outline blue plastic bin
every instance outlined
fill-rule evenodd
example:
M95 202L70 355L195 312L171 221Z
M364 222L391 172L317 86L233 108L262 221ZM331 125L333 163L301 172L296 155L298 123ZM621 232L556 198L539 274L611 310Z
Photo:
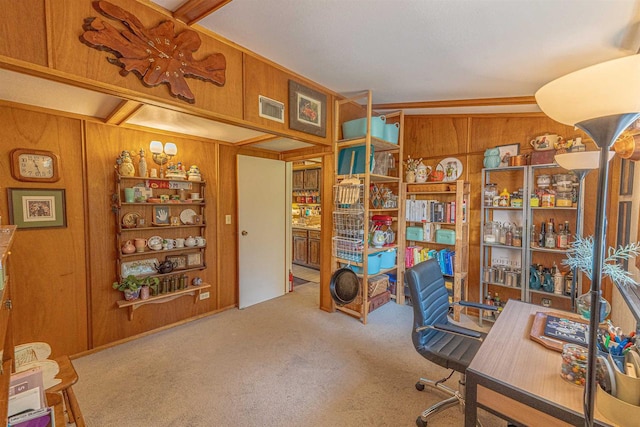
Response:
M342 123L343 139L349 139L363 137L366 135L367 123L367 118L362 118L353 120ZM372 118L371 131L372 136L380 139L384 139L385 126L386 116L377 116Z

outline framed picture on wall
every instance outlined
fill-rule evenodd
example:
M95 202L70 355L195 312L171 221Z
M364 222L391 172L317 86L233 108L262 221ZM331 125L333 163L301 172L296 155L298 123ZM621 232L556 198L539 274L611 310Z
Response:
M154 206L154 210L153 225L158 225L163 226L170 225L170 214L168 206Z
M187 254L186 267L189 268L193 268L202 266L202 253L200 252L193 252L195 253L191 253Z
M289 79L289 128L321 137L326 137L326 95L302 85Z
M170 256L166 256L165 260L168 261L172 262L174 265L174 270L182 270L187 268L187 256L185 255L172 255Z
M10 223L16 225L20 229L51 228L66 228L65 189L43 189L21 188L8 188L9 219Z
M509 157L521 154L520 153L520 143L515 143L513 144L504 145L496 147L500 150L500 161L501 159L500 167L509 166Z

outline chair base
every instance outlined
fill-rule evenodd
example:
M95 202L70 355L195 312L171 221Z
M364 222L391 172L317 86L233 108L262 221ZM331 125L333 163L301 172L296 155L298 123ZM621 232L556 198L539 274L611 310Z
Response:
M464 397L465 389L465 376L459 373L460 377L458 382L459 390L455 390L445 385L444 382L448 380L450 376L441 380L437 381L421 378L419 380L416 384L416 388L421 391L427 386L434 389L439 390L449 395L450 397L433 405L425 410L421 414L416 420L416 424L420 427L426 426L430 417L441 411L451 407L460 405L462 411L464 409L465 401Z

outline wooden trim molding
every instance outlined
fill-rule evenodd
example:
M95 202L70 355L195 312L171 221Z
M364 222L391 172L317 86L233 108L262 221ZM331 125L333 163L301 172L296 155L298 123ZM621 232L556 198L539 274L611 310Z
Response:
M398 103L374 104L372 109L380 109L384 110L393 109L407 109L430 108L465 107L489 106L510 105L536 104L535 96L524 96L520 97L485 98L472 99L452 100L410 102Z
M121 103L114 109L104 123L110 124L119 125L125 122L137 112L143 105L143 103L129 100L125 100Z
M190 26L205 17L231 2L233 0L188 0L177 9L173 14L174 18L183 22Z

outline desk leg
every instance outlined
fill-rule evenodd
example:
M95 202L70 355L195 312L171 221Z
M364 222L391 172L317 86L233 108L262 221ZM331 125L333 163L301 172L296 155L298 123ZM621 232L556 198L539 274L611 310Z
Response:
M477 382L475 377L476 376L470 373L466 373L465 408L465 427L476 427L477 421Z

